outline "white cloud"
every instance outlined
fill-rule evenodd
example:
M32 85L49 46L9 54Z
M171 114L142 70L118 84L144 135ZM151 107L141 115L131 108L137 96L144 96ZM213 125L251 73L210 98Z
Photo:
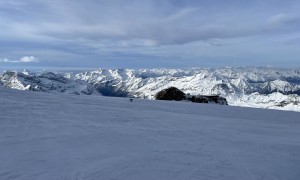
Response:
M22 57L18 60L14 60L7 58L0 58L0 62L9 63L23 63L38 62L39 60L39 59L33 56L24 56Z
M33 56L25 56L21 58L20 57L19 62L26 62L24 63L31 62L38 62L39 61L38 58L37 58Z
M9 62L11 61L7 58L0 58L0 62Z

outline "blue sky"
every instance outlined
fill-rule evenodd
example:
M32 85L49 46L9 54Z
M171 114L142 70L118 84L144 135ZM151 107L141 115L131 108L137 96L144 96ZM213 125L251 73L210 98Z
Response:
M228 66L272 66L294 68L300 68L300 0L254 0L250 1L234 0L146 0L25 0L0 0L0 66L85 67L128 68L181 67L198 67L203 66L207 67Z

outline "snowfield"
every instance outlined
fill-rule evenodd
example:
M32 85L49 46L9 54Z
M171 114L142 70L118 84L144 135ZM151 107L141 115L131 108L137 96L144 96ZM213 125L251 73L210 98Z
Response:
M59 94L41 93L8 89L0 87L0 180L12 179L29 180L81 180L118 179L139 180L144 179L193 179L197 180L216 179L231 180L235 179L250 180L264 179L269 180L300 180L300 112L294 112L248 108L181 102L171 102L135 99L130 103L128 98L118 98L98 96L82 96Z

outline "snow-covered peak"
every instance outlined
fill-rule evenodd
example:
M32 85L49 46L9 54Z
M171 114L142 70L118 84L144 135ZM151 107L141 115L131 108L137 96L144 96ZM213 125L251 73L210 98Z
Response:
M239 68L225 67L223 68L203 68L181 69L142 69L138 70L126 69L100 69L93 71L79 72L81 73L72 72L61 74L50 72L37 73L21 72L5 72L0 77L0 84L9 87L25 90L37 90L32 87L43 87L43 91L50 92L69 92L77 94L82 92L90 92L82 94L101 94L109 96L126 96L153 99L156 93L169 87L173 86L181 90L185 93L193 95L218 95L224 97L228 100L229 105L237 105L270 108L276 107L281 109L292 110L298 109L300 111L299 98L292 98L300 96L300 69L293 70L287 69L269 68L255 68L249 67ZM281 97L276 96L276 93L280 93ZM294 108L289 108L291 103Z
M89 95L94 94L100 94L96 91L95 91L92 85L85 82L86 81L68 79L64 75L60 74L56 74L52 72L45 72L38 74L32 73L28 71L24 72L5 71L0 77L0 81L2 85L10 88L22 90L38 91L45 92L57 93L80 94L85 94Z

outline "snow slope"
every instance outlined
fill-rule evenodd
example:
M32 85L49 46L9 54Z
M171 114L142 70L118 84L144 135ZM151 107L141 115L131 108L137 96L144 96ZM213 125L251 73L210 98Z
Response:
M134 179L203 179L219 179L230 180L235 179L252 180L257 179L288 180L300 180L300 126L299 113L295 112L257 109L194 103L158 101L135 99L132 103L126 98L118 98L98 96L80 96L19 91L0 87L0 180L12 179L21 180L59 180Z

